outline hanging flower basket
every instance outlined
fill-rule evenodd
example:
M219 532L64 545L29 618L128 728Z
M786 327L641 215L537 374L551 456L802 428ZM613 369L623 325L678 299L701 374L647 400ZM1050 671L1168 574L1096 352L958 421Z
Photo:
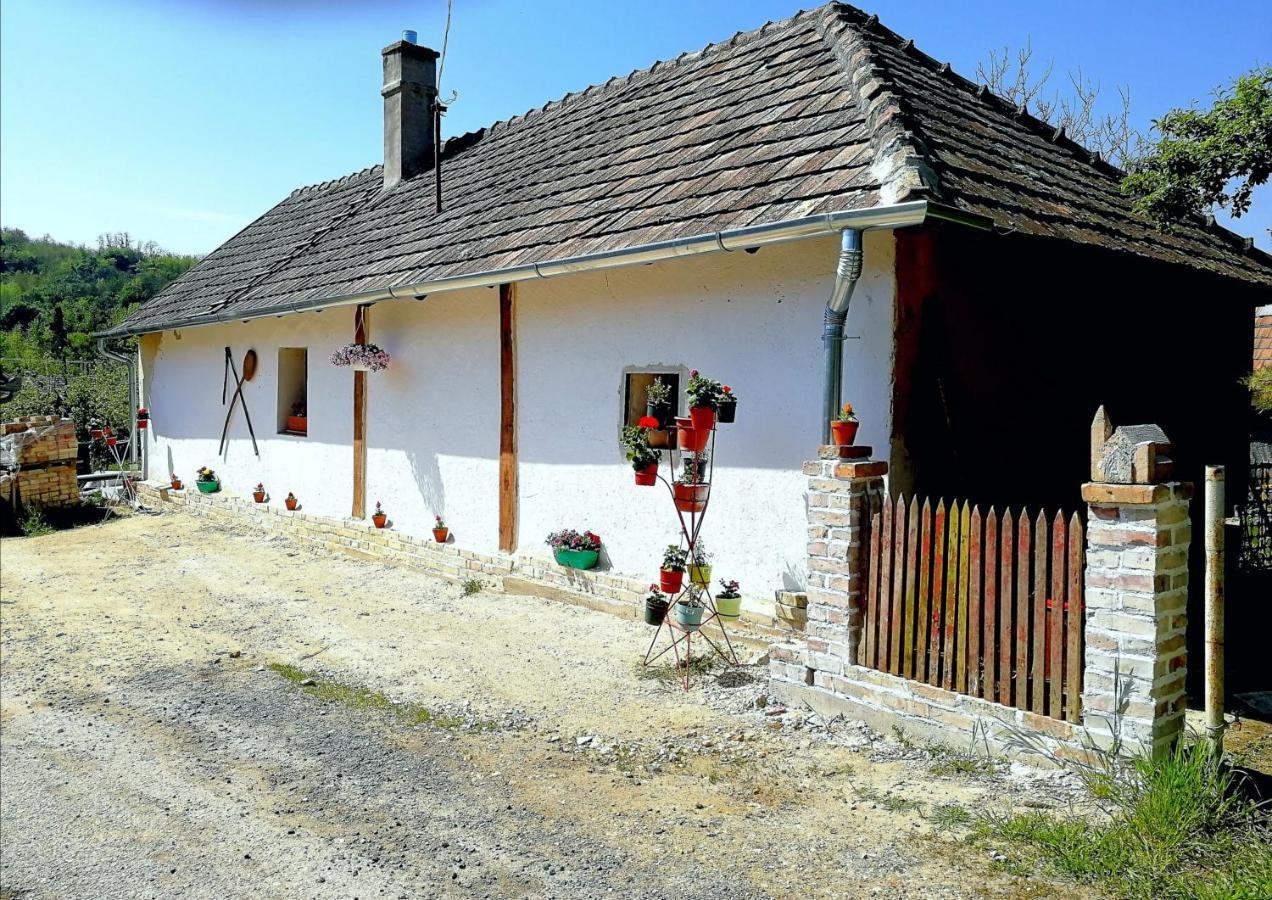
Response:
M389 353L376 345L371 343L363 344L351 343L333 352L329 359L333 366L351 368L356 371L369 371L373 372L385 370L390 366L391 358Z

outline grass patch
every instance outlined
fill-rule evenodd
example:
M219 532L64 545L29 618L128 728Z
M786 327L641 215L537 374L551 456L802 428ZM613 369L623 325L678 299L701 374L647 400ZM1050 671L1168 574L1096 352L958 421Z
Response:
M477 721L471 722L462 716L435 712L421 705L407 702L395 703L384 694L367 688L343 684L290 664L270 663L269 668L307 694L323 702L338 703L352 709L372 711L385 714L409 725L426 725L446 729L458 729L466 726L471 730L492 730L493 723Z
M968 827L973 823L974 817L971 812L961 805L955 802L937 804L932 809L928 817L937 831L944 831Z
M686 669L685 663L677 664L675 661L648 666L636 664L636 678L643 680L655 680L670 683L683 679ZM711 672L713 665L713 658L709 656L698 656L689 661L688 666L690 677L705 675Z
M902 812L920 809L920 804L913 800L889 793L881 793L870 787L864 787L860 788L854 787L854 792L861 801L876 803L879 807L892 812Z
M1192 743L1157 761L1142 758L1109 764L1102 772L1090 771L1085 774L1095 800L1106 815L1099 820L1039 813L979 817L976 838L1013 845L1025 853L1021 861L1038 864L1048 871L1126 898L1272 898L1272 823L1265 809L1243 794L1232 773L1201 743Z
M989 755L987 750L983 753L978 753L973 750L962 750L943 744L932 742L919 743L910 738L901 726L893 725L893 734L898 743L907 750L921 750L931 755L932 761L928 768L928 773L938 777L961 776L985 776L995 774L1000 766ZM973 729L972 746L974 748L978 739L982 737L978 722L978 727Z
M480 579L474 578L470 578L463 581L461 585L461 596L466 597L471 596L481 592L484 588L484 584Z

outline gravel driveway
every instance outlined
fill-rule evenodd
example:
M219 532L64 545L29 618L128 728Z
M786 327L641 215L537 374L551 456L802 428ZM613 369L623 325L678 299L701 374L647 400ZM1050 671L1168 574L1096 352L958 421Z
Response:
M421 573L348 558L316 555L284 541L234 533L178 514L134 517L100 526L0 543L0 891L4 897L665 897L1050 896L1058 888L998 873L983 851L969 851L943 823L936 807L1063 803L1067 787L1052 776L1024 772L933 775L931 753L845 723L829 723L764 704L763 667L701 677L689 693L634 667L650 632L634 621L540 599L486 591L473 595Z

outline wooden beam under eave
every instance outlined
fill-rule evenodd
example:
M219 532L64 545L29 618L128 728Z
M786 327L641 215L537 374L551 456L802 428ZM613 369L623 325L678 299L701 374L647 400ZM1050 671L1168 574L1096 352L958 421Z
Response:
M505 283L499 286L500 348L500 446L499 469L499 548L505 552L514 552L517 545L518 503L518 471L516 413L516 355L515 294L514 285Z
M366 518L366 439L367 371L354 371L353 413L353 486L352 517L356 519ZM368 340L369 320L369 305L360 305L355 308L355 344L366 344Z

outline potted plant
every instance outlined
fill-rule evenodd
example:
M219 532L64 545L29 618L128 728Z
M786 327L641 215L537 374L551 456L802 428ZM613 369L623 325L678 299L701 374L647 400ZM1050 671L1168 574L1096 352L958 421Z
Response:
M716 412L717 422L729 425L735 421L737 398L729 385L722 385L721 393L717 402Z
M692 419L688 417L675 417L677 440L677 446L684 452L696 453L704 450L711 437L711 429L698 429L693 426Z
M649 593L645 599L644 620L647 624L657 626L661 625L665 618L669 603L667 598L657 585L651 584L649 588Z
M292 433L302 435L307 435L307 419L306 404L302 402L297 402L292 404L290 413L286 418L286 431Z
M600 536L588 531L580 532L572 528L550 534L545 542L553 548L554 559L561 565L570 568L585 570L593 568L597 564L601 542Z
M858 418L851 403L844 403L836 418L830 422L833 442L838 445L853 445L859 426Z
M673 544L666 548L660 570L660 589L669 595L675 595L681 591L688 552Z
M287 509L293 511L297 509L298 505L298 500L292 492L289 492L285 499L285 504Z
M708 455L704 452L690 455L684 459L681 477L673 485L673 497L676 508L682 512L699 513L705 510L709 494L710 486L706 481Z
M267 498L265 488L263 483L258 483L253 490L253 497L255 502L259 504L265 503Z
M435 515L435 524L432 530L433 535L437 543L446 543L448 538L449 530L445 523L440 515Z
M375 372L387 369L391 361L391 357L389 353L376 345L371 343L360 344L352 343L340 348L331 354L330 361L333 366L351 368L356 371L368 371Z
M716 407L723 390L720 382L702 376L696 369L691 371L685 392L688 398L689 412L693 427L699 431L711 432L715 427Z
M737 581L720 579L721 591L715 595L715 607L717 615L722 618L735 620L740 617L741 607L741 596L739 590L739 585Z
M183 490L183 482L177 475L173 474L171 477L171 488L174 490Z
M697 632L701 626L705 608L698 596L694 593L683 597L678 601L675 608L676 620L679 626L687 632Z
M204 466L199 469L197 473L196 483L198 490L202 493L211 494L220 490L220 482L219 478L211 468Z
M639 426L624 426L622 434L622 442L626 449L625 458L630 461L635 472L636 485L650 486L656 483L660 453L649 445L649 427L643 424L649 419L643 417Z
M383 511L381 503L377 500L375 510L372 516L372 521L377 529L381 529L385 528L387 521L387 514Z
M671 386L662 381L661 377L655 377L654 381L646 387L646 415L658 421L657 428L665 430L670 427L674 417L674 409L671 398Z
M709 587L712 569L710 562L712 556L711 552L707 549L705 541L700 538L695 541L691 555L688 568L691 583L703 588Z

